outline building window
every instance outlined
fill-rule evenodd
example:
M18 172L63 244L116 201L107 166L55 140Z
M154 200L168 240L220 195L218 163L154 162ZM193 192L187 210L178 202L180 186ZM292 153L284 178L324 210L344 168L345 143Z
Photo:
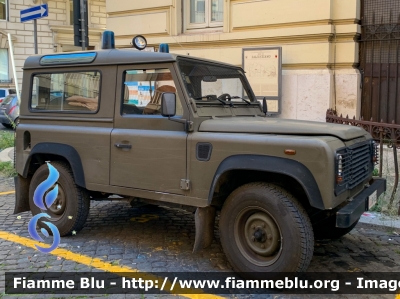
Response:
M224 0L186 0L187 9L186 10L186 18L187 20L186 25L187 29L203 28L214 27L223 27L223 10Z
M8 4L8 0L0 0L0 20L8 20L8 12L7 14L8 10L7 8Z
M80 12L80 0L67 0L67 13L70 15L67 15L67 19L69 23L69 25L74 25L74 1L76 1L78 2L79 10ZM87 2L87 7L89 13L90 11L90 4L88 0ZM88 23L90 26L90 15L88 12Z
M6 49L0 49L0 81L5 80L9 80L8 73L8 67L9 69L8 62L8 50Z

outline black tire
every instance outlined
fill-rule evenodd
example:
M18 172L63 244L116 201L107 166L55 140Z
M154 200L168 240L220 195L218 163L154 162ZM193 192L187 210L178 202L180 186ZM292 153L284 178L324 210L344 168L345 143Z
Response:
M3 123L2 124L5 128L12 129L13 128L11 124Z
M305 271L308 267L313 255L314 241L311 223L303 207L285 190L272 184L258 182L244 185L232 192L225 202L222 210L219 224L221 243L224 251L232 267L244 277L249 278L258 278L258 273L267 272L298 272Z
M59 190L57 199L51 207L47 207L47 210L42 210L35 205L33 201L34 192L39 184L46 180L49 174L48 168L47 164L44 164L37 169L32 178L29 189L29 203L32 214L35 215L44 212L51 216L51 218L44 218L43 220L51 222L58 228L61 236L65 236L70 234L74 231L76 232L82 229L86 221L89 212L90 202L88 192L75 184L73 174L70 168L66 163L60 162L50 162L50 164L56 168L59 173L59 178L57 182ZM46 225L41 224L39 220L38 225L47 229Z
M333 240L338 239L350 232L358 223L359 219L349 227L347 228L337 228L336 225L336 219L335 215L333 215L320 222L316 223L318 224L313 225L315 240Z

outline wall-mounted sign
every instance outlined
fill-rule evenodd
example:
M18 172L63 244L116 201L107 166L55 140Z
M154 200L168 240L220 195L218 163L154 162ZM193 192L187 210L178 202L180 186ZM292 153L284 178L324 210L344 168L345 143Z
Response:
M246 76L258 100L262 100L266 96L268 108L268 114L279 114L281 111L282 61L282 47L266 47L264 48L244 48L242 61L243 67L246 73Z

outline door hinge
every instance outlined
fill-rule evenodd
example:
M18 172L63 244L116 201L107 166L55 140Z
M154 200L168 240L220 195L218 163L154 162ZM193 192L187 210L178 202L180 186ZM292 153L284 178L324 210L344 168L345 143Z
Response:
M188 132L192 132L194 128L193 123L192 121L187 121L186 126L186 131Z
M183 190L190 190L190 180L182 179L181 178L180 184L180 188Z

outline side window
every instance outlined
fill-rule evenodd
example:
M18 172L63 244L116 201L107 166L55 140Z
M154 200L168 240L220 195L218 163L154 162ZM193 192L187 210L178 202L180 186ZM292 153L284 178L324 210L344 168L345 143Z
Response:
M139 69L135 70L128 70L124 72L124 87L122 107L122 114L125 115L129 114L152 115L161 115L161 97L162 93L167 92L175 93L177 97L176 106L176 115L181 116L183 112L181 103L176 92L176 87L169 69Z
M30 108L34 111L54 111L58 112L63 111L68 112L73 111L87 113L94 113L98 111L99 106L100 72L69 72L67 73L51 73L34 75L32 89L32 98Z

